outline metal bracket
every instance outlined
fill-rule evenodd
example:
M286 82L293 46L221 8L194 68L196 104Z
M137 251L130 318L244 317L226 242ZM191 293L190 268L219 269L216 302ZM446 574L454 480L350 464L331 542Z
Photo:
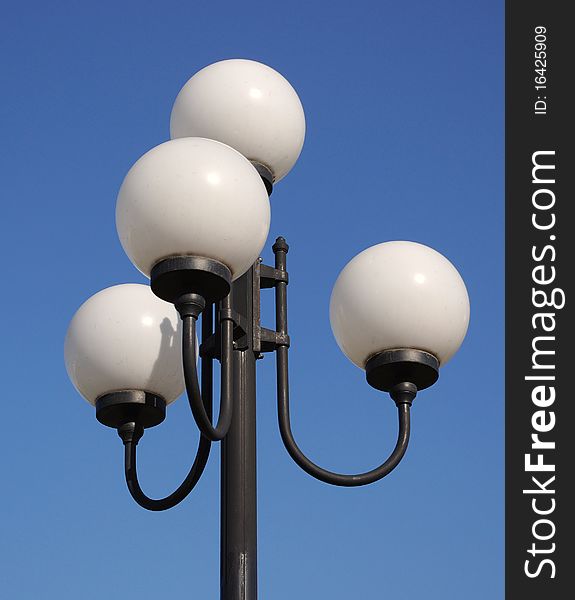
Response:
M261 327L261 310L260 305L261 289L267 289L274 288L277 282L283 282L288 283L288 273L262 263L261 259L255 263L253 270L253 346L254 352L259 353L273 352L280 346L290 346L289 335L279 333L276 331Z
M246 318L235 311L231 309L218 309L216 321L218 324L223 320L229 319L234 323L233 334L234 348L240 348L245 347L245 341L247 329L247 323ZM201 358L210 358L220 360L220 342L219 327L216 327L216 333L212 334L207 340L200 345L199 354Z
M260 352L264 353L267 352L272 352L276 350L278 346L290 346L290 339L288 334L283 334L276 331L265 328L260 328Z
M259 262L259 271L260 285L261 289L275 287L276 282L282 282L289 283L288 273L286 271L282 271Z
M253 349L256 354L271 352L275 351L280 345L289 347L290 343L289 335L265 328L261 326L261 290L274 288L277 282L289 283L288 273L263 264L260 258L253 266L252 290L253 302ZM233 339L234 343L234 349L244 349L248 347L246 336L248 330L246 318L235 311L230 309L226 310L220 309L217 313L217 323L224 319L231 319L234 323ZM200 357L219 359L219 333L215 333L200 345ZM216 326L216 331L220 330Z

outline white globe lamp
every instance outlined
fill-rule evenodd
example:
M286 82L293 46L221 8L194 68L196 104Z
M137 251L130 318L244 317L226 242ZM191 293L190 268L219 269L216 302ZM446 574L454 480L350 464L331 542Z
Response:
M299 157L305 137L305 118L302 105L296 92L287 80L275 70L261 63L252 60L232 59L214 63L197 72L183 87L176 98L171 115L170 129L172 138L196 136L218 140L236 149L251 161L262 166L270 172L272 183L279 181L289 172Z
M408 361L415 356L423 357L436 370L451 358L461 345L468 327L470 311L468 294L464 282L455 267L441 254L425 245L406 241L393 241L372 246L355 257L344 267L334 286L330 302L330 321L335 338L342 351L358 367L368 370L375 365L381 364L381 354L387 352L384 362L399 358L394 352L401 351Z
M69 377L80 394L93 405L97 406L99 420L110 409L100 412L99 401L111 395L128 393L140 399L142 404L151 405L148 412L161 416L161 408L177 399L184 390L184 382L182 364L182 332L180 319L174 307L155 296L148 286L137 284L123 284L104 289L88 299L76 312L69 326L65 340L65 363Z
M221 298L227 294L230 282L244 274L258 258L267 238L270 224L270 203L264 183L258 173L245 157L225 144L209 139L189 137L168 141L150 150L136 162L125 177L118 196L116 208L116 224L121 243L129 258L143 274L150 276L157 265L166 259L193 257L201 261L206 259L222 271L226 280L223 288L213 293L203 289L192 290L178 279L181 288L202 294L207 301ZM169 280L159 291L152 275L152 289L165 300L176 301L178 292ZM174 264L166 273L159 268L164 280L174 276ZM181 280L183 270L190 276L193 269L175 268ZM199 267L200 277L207 276Z

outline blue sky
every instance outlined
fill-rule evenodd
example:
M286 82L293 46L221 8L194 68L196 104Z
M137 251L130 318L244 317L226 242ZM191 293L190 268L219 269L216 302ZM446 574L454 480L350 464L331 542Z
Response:
M276 423L274 358L259 362L259 597L280 600L299 598L381 598L443 600L503 599L503 2L481 0L314 2L4 2L0 24L0 64L4 87L0 97L2 220L3 408L0 444L4 484L0 502L0 590L2 597L89 600L135 596L143 600L171 597L219 597L219 451L215 448L201 484L183 504L165 514L149 514L132 503L123 480L121 443L114 431L102 427L68 381L63 362L63 342L68 322L79 305L97 290L122 282L146 282L125 256L115 233L115 197L127 169L148 149L168 139L170 108L179 89L196 70L223 58L257 59L279 70L297 89L307 115L307 137L300 160L272 195L272 227L263 259L272 262L271 243L281 233L289 242L292 413L294 430L302 448L324 467L349 472L374 467L394 444L396 420L394 403L365 385L364 374L341 355L329 327L328 299L339 270L356 254L374 243L400 238L426 243L446 255L463 274L471 300L471 325L463 348L445 368L437 385L418 396L414 405L412 442L402 465L382 482L360 489L339 489L317 482L298 469L282 447ZM141 440L141 484L155 497L170 492L186 473L198 439L185 401L170 408L167 420ZM270 294L264 325L273 326Z

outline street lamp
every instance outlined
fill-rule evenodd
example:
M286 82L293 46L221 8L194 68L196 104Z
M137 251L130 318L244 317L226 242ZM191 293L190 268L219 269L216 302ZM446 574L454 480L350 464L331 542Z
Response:
M171 139L147 152L132 166L119 191L116 213L118 235L129 258L139 270L150 278L151 286L130 284L108 287L85 302L72 319L66 338L65 356L68 373L77 390L95 407L98 421L117 429L125 447L125 472L128 489L137 503L148 510L165 510L178 504L190 493L204 470L212 442L222 440L221 598L255 600L257 593L255 364L261 353L276 352L279 430L286 449L299 467L323 482L341 486L361 486L385 477L401 461L409 441L410 407L417 392L434 384L441 366L451 358L462 342L469 322L469 302L465 285L453 265L435 250L409 241L386 242L366 249L347 264L336 281L330 301L330 319L335 338L348 359L365 371L368 384L389 394L398 407L399 433L394 451L379 467L362 474L344 475L328 471L310 461L299 448L291 432L288 388L287 265L288 244L280 236L273 245L275 265L264 265L259 258L271 225L269 197L275 184L289 172L301 152L305 131L305 118L299 98L289 83L273 69L251 60L225 60L206 67L191 78L178 94L171 116ZM150 499L139 486L136 467L136 447L145 430L164 421L167 406L185 389L195 421L201 433L196 457L181 487L164 499ZM275 288L276 328L263 328L260 321L260 293L264 288ZM220 413L214 426L212 412L213 359L221 362ZM196 339L196 323L201 315L201 346ZM198 375L198 355L201 359L201 379Z

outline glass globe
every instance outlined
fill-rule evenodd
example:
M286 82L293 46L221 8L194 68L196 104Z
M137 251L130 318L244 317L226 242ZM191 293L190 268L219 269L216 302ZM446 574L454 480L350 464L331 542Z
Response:
M137 284L125 284L110 287L99 292L90 298L78 309L69 326L65 342L65 363L69 377L80 394L93 405L101 395L123 390L143 390L160 396L168 403L173 401L185 390L182 366L182 334L180 320L174 306L156 297L148 286Z
M464 282L456 269L443 255L424 245L406 241L392 241L372 246L355 257L344 267L333 288L330 303L330 321L336 341L346 356L362 369L370 357L385 350L409 348L425 351L434 355L443 366L461 346L468 327L470 310L468 294Z
M239 59L221 61L210 65L199 71L186 83L177 96L172 110L170 127L172 138L198 136L218 140L232 146L250 160L261 163L271 171L276 182L283 178L297 161L303 145L305 134L305 118L302 105L296 92L287 80L272 68L255 61Z
M200 138L182 138L163 143L147 152L135 163L126 176L119 192L116 209L116 226L122 246L133 263L147 277L156 263L165 258L175 256L199 256L218 260L229 268L234 279L243 275L258 258L267 238L270 224L270 203L263 181L251 163L238 152L226 145L213 140Z

